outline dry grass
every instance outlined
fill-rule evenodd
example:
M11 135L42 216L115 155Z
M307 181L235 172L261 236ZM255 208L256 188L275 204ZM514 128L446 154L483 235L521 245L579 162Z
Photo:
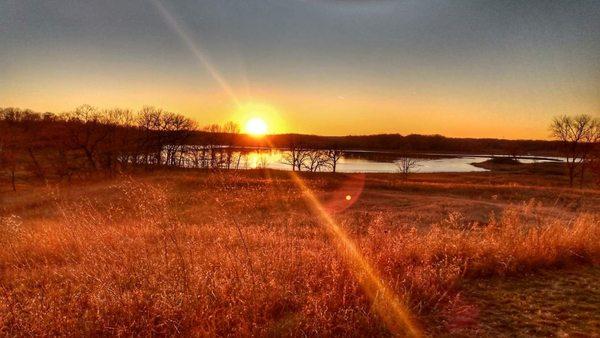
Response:
M378 336L390 334L356 281L357 273L340 258L339 252L315 217L307 212L298 190L283 177L260 178L212 175L202 176L177 176L169 185L160 177L121 181L110 185L87 187L65 192L47 191L40 199L51 201L43 205L44 213L30 211L31 215L6 212L0 225L0 334L7 335L239 335L323 335ZM461 212L452 212L429 227L417 227L384 213L365 216L351 209L334 216L384 280L406 302L427 333L448 332L461 312L460 292L463 281L493 276L520 275L542 269L598 264L600 260L600 219L596 213L579 212L551 218L539 203L532 201L504 207L501 212L490 216L487 224L473 223ZM325 179L315 179L308 182L315 190L332 189L332 183Z

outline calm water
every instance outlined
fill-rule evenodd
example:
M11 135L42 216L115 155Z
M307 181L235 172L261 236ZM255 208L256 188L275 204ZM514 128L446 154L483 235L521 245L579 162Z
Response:
M362 152L353 152L348 154L338 162L337 171L348 173L394 173L398 172L398 168L394 162L400 155L388 153ZM471 163L483 162L491 158L491 155L452 155L456 157L446 157L449 155L431 154L425 154L426 158L420 158L418 166L413 172L430 173L455 172L480 172L488 170L471 165ZM287 170L291 170L291 166L282 162L285 155L285 151L273 150L261 150L248 153L244 161L244 167L249 169L265 167L270 169ZM562 161L562 159L557 157L541 157L527 156L529 157L518 159L523 163L543 162L554 161Z

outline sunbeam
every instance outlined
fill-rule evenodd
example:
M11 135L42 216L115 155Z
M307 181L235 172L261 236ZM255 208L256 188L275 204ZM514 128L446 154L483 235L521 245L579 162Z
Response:
M198 43L194 41L168 10L162 4L159 0L149 0L154 6L165 21L165 22L178 36L190 50L209 74L218 84L221 88L232 100L238 107L240 103L231 87L217 69L211 62L208 56L204 53L202 51Z
M394 292L390 288L386 286L382 279L377 272L362 255L352 240L336 222L327 210L301 178L296 172L290 172L291 177L295 184L300 188L306 201L315 214L320 218L328 233L334 242L339 253L345 260L348 266L363 289L365 291L378 315L382 318L388 329L394 334L403 336L418 337L423 335L411 318L410 313Z

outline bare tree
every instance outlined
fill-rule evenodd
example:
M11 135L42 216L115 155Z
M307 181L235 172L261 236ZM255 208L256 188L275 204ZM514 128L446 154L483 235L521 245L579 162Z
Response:
M136 148L137 135L134 132L133 127L135 120L133 113L128 110L115 108L103 112L105 120L108 135L100 148L100 154L102 167L111 175L135 162L132 157L137 153Z
M221 144L220 135L223 134L223 130L221 126L217 124L211 124L203 128L203 131L207 132L208 136L205 141L205 145L207 152L208 157L206 161L208 168L215 169L219 168L223 166L223 148Z
M153 108L155 107L146 106L137 114L137 125L140 131L140 136L138 140L138 148L140 149L141 155L140 162L147 166L154 164L161 164L161 155L162 149L165 143L162 136L159 132L162 128L162 116L164 113L161 109Z
M234 148L237 138L240 133L241 129L239 125L235 122L229 121L222 126L221 131L225 134L223 139L225 150L225 165L227 169L231 169L233 163L235 162L236 169L239 168L241 158L241 154L239 151L238 154L237 159L234 158L235 152Z
M34 147L37 148L40 143L39 129L34 127L34 123L40 121L40 116L28 110L23 110L16 108L6 108L0 110L0 170L7 172L13 191L16 191L16 187L17 171L30 169L38 177L42 176L43 172L37 158L34 153ZM28 156L31 161L31 166L28 166L25 161Z
M139 144L142 149L145 164L152 164L174 166L182 165L189 140L193 134L197 127L196 123L192 120L182 115L168 112L151 107L144 107L138 115L137 124L141 134L139 138Z
M329 161L329 165L334 173L337 171L337 165L339 161L344 155L344 151L336 147L337 148L326 150L326 155Z
M552 136L561 141L564 155L566 159L570 186L573 186L578 167L580 170L580 186L583 186L583 180L588 161L588 157L595 143L600 142L600 119L583 114L572 117L564 115L555 118L551 126L551 130Z
M72 112L64 115L63 118L67 121L66 128L68 142L71 147L82 151L89 164L90 168L96 171L100 169L98 153L101 144L109 135L109 131L106 125L106 118L95 108L88 105L84 105L77 108Z
M268 167L269 163L269 159L267 155L263 153L260 153L256 165L257 169L265 169Z
M6 171L9 177L9 180L13 191L16 191L16 178L18 150L18 144L17 135L9 130L10 126L6 126L6 123L0 123L0 171Z
M399 172L403 175L403 178L405 181L409 179L408 178L409 174L413 172L419 165L420 161L418 159L406 156L402 156L396 161L395 162Z
M300 171L304 170L312 172L328 170L329 169L336 173L338 163L344 154L342 150L337 148L329 149L317 149L304 146L300 142L296 142L295 138L291 137L288 146L287 151L283 154L282 163L291 165L293 171Z
M322 171L330 165L330 159L327 154L328 151L315 149L309 150L304 150L305 157L303 162L302 160L302 165L307 171L314 172Z
M0 109L0 120L4 126L0 126L0 132L4 137L0 136L0 139L4 139L5 152L19 152L18 156L14 156L14 161L8 161L13 156L4 156L4 163L14 162L15 168L18 161L23 170L31 172L37 179L42 179L46 176L40 161L40 154L47 145L48 139L44 129L41 125L42 119L40 114L27 109L23 110L15 108Z
M180 166L184 156L184 151L193 133L196 129L196 123L192 120L182 115L173 113L164 113L162 120L162 127L160 131L164 138L165 142L162 149L165 153L165 164L169 166Z
M30 174L40 179L55 175L61 178L66 177L70 178L75 174L90 171L112 175L131 166L142 164L180 166L188 159L186 149L196 127L195 122L181 115L166 112L150 107L146 107L136 115L129 111L120 109L101 110L85 105L77 108L72 112L59 115L48 113L42 114L15 108L0 108L0 167L11 179L14 188L16 179L29 178Z
M282 159L282 163L291 165L293 171L302 171L302 168L304 168L308 157L308 149L303 146L300 142L297 142L296 138L292 136L289 141L288 146L288 151L283 154Z
M584 179L586 170L591 166L594 171L594 162L596 162L595 165L598 165L599 156L600 140L600 118L595 118L592 122L593 125L589 132L584 135L584 141L586 145L585 151L583 153L583 160L581 165L580 174L580 188L583 188Z

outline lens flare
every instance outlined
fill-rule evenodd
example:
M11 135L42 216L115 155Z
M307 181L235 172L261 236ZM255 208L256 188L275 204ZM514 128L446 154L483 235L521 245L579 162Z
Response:
M291 177L295 184L300 188L307 203L313 211L320 219L323 225L335 244L339 254L341 255L370 300L371 300L373 307L389 329L394 335L416 337L421 337L422 333L412 319L409 312L404 305L390 288L386 286L382 279L377 272L362 255L352 240L347 236L345 232L336 222L327 210L307 186L299 175L295 172L290 172Z

